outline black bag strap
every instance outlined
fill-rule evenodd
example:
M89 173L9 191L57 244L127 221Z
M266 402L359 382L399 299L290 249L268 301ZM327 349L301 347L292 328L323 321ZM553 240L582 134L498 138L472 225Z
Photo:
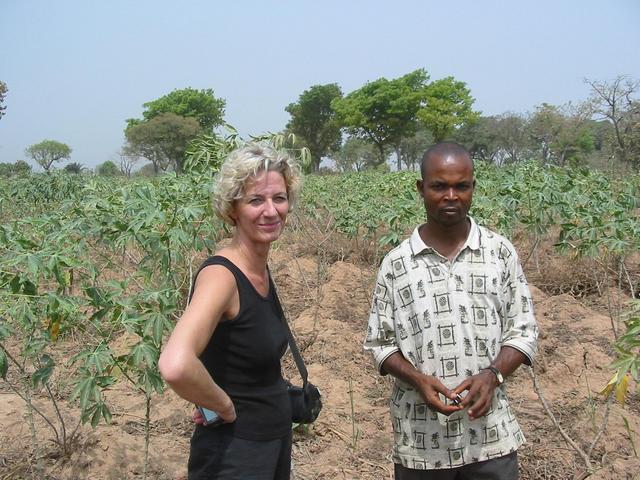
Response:
M306 386L308 382L308 372L292 333L280 302L275 284L269 272L269 276L274 299L277 310L284 324L290 348L295 362L303 381L303 386Z

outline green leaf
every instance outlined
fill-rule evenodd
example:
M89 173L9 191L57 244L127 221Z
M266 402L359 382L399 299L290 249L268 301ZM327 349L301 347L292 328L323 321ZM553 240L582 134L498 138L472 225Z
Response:
M8 371L8 360L5 352L4 349L0 349L0 377L6 380L6 376Z
M34 389L41 385L43 385L47 383L53 372L55 364L53 360L50 356L45 354L41 358L42 367L33 373L31 378Z
M102 410L100 405L96 405L96 407L91 418L91 425L94 429L98 424L102 415Z
M170 325L168 321L165 316L159 313L151 313L148 317L145 323L144 334L151 336L156 344L160 344L162 340L163 335L165 331L169 331Z
M101 407L102 416L107 424L111 424L112 415L107 405L103 403L102 403L100 409Z
M9 284L11 289L12 294L16 294L20 293L21 281L21 279L19 275L15 275L12 279Z
M79 398L80 405L83 411L86 410L89 405L90 401L95 400L99 398L99 391L95 379L92 377L86 377L79 380L72 394L72 398Z
M146 337L143 340L133 346L130 355L130 359L134 366L141 368L148 366L156 365L159 355L158 350L154 344L150 342L150 338Z

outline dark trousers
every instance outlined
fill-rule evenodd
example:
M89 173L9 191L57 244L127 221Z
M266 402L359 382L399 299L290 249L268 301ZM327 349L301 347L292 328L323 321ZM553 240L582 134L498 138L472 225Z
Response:
M519 478L518 471L517 451L505 456L485 461L468 464L461 467L448 469L422 470L418 470L407 468L399 464L394 464L395 468L395 480L516 480Z
M292 436L291 432L283 438L272 440L262 441L248 440L235 437L223 431L209 432L206 443L192 440L188 468L188 480L289 480L291 467L291 448Z

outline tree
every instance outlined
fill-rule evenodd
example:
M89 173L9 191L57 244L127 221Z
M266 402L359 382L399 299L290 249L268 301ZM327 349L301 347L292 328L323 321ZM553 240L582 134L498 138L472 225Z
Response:
M582 162L587 154L593 151L595 143L589 124L590 113L583 107L574 107L570 104L560 107L544 103L536 109L529 120L526 128L532 141L532 150L540 154L543 164L554 163L561 166L571 163L575 164Z
M15 162L14 167L14 171L16 175L21 176L25 176L31 173L32 169L31 165L29 165L26 161L22 160L19 160Z
M1 164L0 162L0 177L9 177L13 176L13 172L14 172L13 168L13 164L7 163L2 162Z
M213 89L198 90L189 87L184 89L177 89L157 99L144 104L143 119L128 119L126 131L135 126L147 122L163 114L170 113L183 117L194 118L205 133L210 133L215 127L223 124L224 111L226 103L224 99L215 97Z
M471 109L475 100L464 82L457 81L452 77L447 77L430 83L425 89L424 106L417 113L418 118L422 124L432 132L435 142L439 142L450 136L456 128L476 120L480 114Z
M334 100L332 104L341 123L351 135L370 140L377 146L379 153L379 163L386 161L385 150L392 147L396 155L397 169L401 169L402 163L401 144L403 139L413 137L420 123L432 132L435 141L439 141L452 134L455 129L477 118L479 114L471 110L474 100L464 82L458 82L451 76L428 84L429 77L424 69L419 69L397 79L389 80L382 78L368 84L341 99Z
M496 142L499 147L499 150L495 160L497 164L510 163L516 163L525 159L530 147L530 140L526 130L527 120L525 116L516 113L506 112L496 118Z
M76 174L80 174L83 172L84 168L82 164L75 162L71 162L73 163L67 164L64 168L64 169L67 173Z
M101 164L96 167L96 174L100 176L114 177L120 175L121 173L117 165L111 160L108 160Z
M119 168L121 173L129 178L131 177L132 171L136 163L140 160L140 156L136 155L136 153L126 146L118 152L119 162Z
M543 165L550 163L551 149L552 144L558 136L562 127L563 119L561 114L556 106L545 103L537 107L529 122L528 128L529 134L540 153Z
M352 136L373 142L378 150L378 156L377 165L386 162L386 151L392 146L397 154L398 169L402 168L399 151L402 138L413 135L416 129L417 121L416 116L422 105L426 83L429 78L425 70L419 69L397 79L389 80L382 78L366 84L343 98L334 99L331 105L335 111L339 122Z
M499 163L500 159L501 147L498 133L499 127L499 121L498 117L492 116L481 117L471 122L466 123L454 132L454 139L465 146L471 154L472 158L490 163Z
M25 150L25 154L32 159L44 169L48 174L53 163L68 159L72 151L70 147L63 143L53 140L45 140L39 143L30 146Z
M291 103L284 109L291 115L291 119L286 126L287 130L300 137L311 153L312 165L312 170L317 172L323 156L339 148L341 141L341 130L336 118L335 112L331 106L333 99L342 98L342 92L339 86L334 83L325 85L314 85L300 95L297 103Z
M22 160L17 160L14 164L8 163L0 163L0 177L6 177L23 176L28 175L31 171L31 166L26 162Z
M434 143L434 138L431 132L423 127L418 129L412 137L406 137L401 140L399 152L400 152L400 158L407 169L415 170L417 165L419 165L425 152L430 145Z
M378 164L378 157L375 146L371 142L355 137L349 137L341 147L334 153L334 160L339 171L344 172L354 171L358 172L362 171L368 167L373 167Z
M593 114L610 121L613 126L614 136L614 152L622 163L630 163L635 169L640 169L640 101L634 97L640 89L640 81L622 75L611 81L597 81L585 79L586 83L591 87L591 97L590 102Z
M186 151L190 141L196 138L202 131L200 126L194 118L183 117L173 113L163 113L153 118L128 128L125 133L128 144L126 148L129 154L136 155L147 159L152 162L156 174L161 170L166 171L171 165L178 173L182 172L182 167Z
M135 177L152 177L156 174L154 166L152 163L147 163L133 173L134 178Z
M6 94L8 90L7 86L5 85L7 84L2 81L0 81L0 117L1 119L4 114L5 109L6 111L6 106L3 106Z

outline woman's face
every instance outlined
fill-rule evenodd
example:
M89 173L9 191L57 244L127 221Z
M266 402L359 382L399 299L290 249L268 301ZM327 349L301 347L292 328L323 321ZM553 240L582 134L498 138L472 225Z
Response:
M279 237L283 229L289 208L289 204L285 180L281 173L273 171L262 171L255 177L248 180L245 186L245 193L243 197L235 202L234 209L231 216L235 221L237 232L248 237L255 242L262 243L271 243Z

